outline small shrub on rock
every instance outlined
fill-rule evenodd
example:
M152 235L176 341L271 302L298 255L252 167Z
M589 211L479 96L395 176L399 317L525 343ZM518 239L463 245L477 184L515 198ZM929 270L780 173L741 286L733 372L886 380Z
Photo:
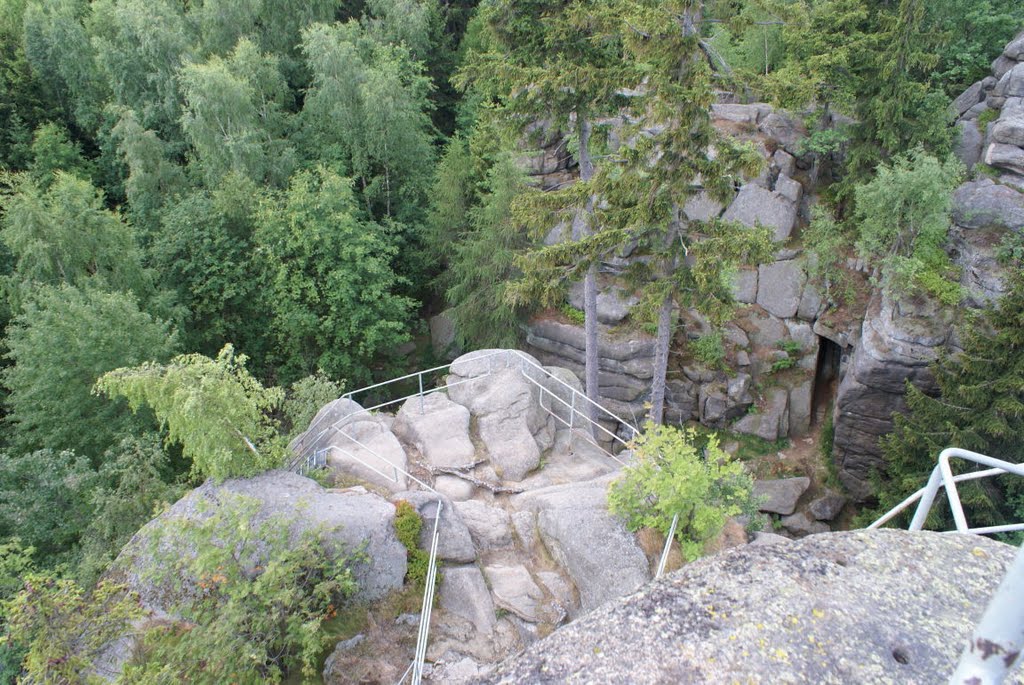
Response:
M695 437L694 429L680 429L648 422L643 433L633 442L634 463L627 467L623 477L612 484L608 499L610 511L624 521L629 530L634 531L644 527L654 528L667 536L674 516L680 514L676 537L685 558L690 562L702 554L705 543L719 533L728 517L757 511L752 496L753 481L742 465L721 449L717 436L710 436L702 455L694 445Z

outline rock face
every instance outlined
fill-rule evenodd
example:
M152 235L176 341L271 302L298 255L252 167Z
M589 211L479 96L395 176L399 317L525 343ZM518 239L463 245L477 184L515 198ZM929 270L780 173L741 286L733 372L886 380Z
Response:
M497 350L483 350L462 356L453 363L447 381L449 395L453 401L466 407L477 420L479 436L485 447L491 465L503 480L519 481L538 466L541 454L554 443L554 419L540 407L538 386L523 375L531 373L537 383L543 377L529 362L539 367L539 362L528 355L521 357Z
M514 499L514 507L535 513L540 536L546 548L569 574L579 591L581 611L586 612L643 584L649 578L647 559L630 533L607 513L607 489L612 477L604 477L593 481L545 488L518 495Z
M150 608L168 610L173 603L170 589L157 586L147 579L160 561L155 558L148 542L158 537L161 541L161 552L174 558L195 556L198 550L176 532L182 520L200 520L218 512L231 512L251 501L257 505L256 514L248 519L253 530L270 517L279 517L288 522L293 535L315 531L324 544L341 553L353 552L365 543L366 559L352 566L359 585L357 598L365 600L378 599L390 591L401 587L406 570L406 551L395 535L393 523L395 507L378 495L353 491L335 492L326 490L310 479L285 471L271 471L252 478L227 480L218 485L210 481L190 492L165 512L142 528L122 551L113 565L114 573L123 577ZM195 579L181 578L186 588L192 585ZM262 563L254 558L253 565Z
M555 632L477 682L534 684L572 682L631 683L812 683L945 682L955 665L961 649L1015 553L1014 547L972 536L882 530L818 535L787 544L749 545L696 562ZM1020 671L1010 681L1022 682Z
M861 342L839 387L835 411L834 457L840 480L855 499L870 495L870 475L883 465L878 439L892 430L892 413L905 410L905 385L907 381L923 389L931 389L933 382L928 366L945 347L951 332L951 313L926 304L916 307L906 301L899 307L886 296L877 296L869 308L862 327Z
M757 177L745 178L734 196L720 203L701 191L688 198L682 210L691 221L708 221L718 218L770 229L781 248L772 261L738 270L734 280L734 293L739 303L750 305L737 311L738 320L720 332L696 310L681 312L677 336L672 345L665 397L665 420L671 424L695 420L709 426L754 434L769 440L805 435L811 427L809 374L814 370L818 344L811 327L826 304L816 288L807 284L799 248L785 248L780 244L797 234L810 212L807 197L817 177L813 157L804 153L800 142L807 132L800 119L765 104L718 103L712 109L713 123L720 132L751 144L762 153L765 163ZM626 318L634 303L625 273L635 264L650 258L632 245L604 259L600 266L598 314L600 332L599 379L601 401L611 412L637 425L642 424L650 397L654 357L654 340ZM546 313L528 324L528 350L546 364L568 368L582 378L584 374L584 327L559 320ZM798 372L772 379L771 385L782 388L782 397L768 397L762 375L773 372L772 363L782 354L777 346L799 341ZM690 344L702 337L722 333L725 343L723 364L692 362ZM770 420L742 419L754 403L775 412ZM751 379L744 392L731 392L736 369ZM571 287L566 301L577 308L583 306L579 286ZM567 231L555 229L550 237L553 242L566 239ZM791 325L806 322L807 337ZM836 331L846 348L847 331ZM608 120L613 135L619 120ZM674 362L681 357L688 359L677 366Z

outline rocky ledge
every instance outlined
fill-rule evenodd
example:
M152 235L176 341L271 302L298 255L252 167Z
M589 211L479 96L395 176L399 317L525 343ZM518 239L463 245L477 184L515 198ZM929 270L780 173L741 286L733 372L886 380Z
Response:
M743 546L696 562L630 596L606 605L530 647L524 654L506 662L480 682L495 683L852 683L945 683L962 648L1016 552L1012 546L973 536L881 530L816 535L791 543ZM1023 682L1019 671L1008 682Z

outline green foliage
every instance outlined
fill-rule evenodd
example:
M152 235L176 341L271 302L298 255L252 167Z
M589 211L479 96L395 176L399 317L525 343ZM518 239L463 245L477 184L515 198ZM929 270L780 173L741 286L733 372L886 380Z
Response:
M208 186L212 188L229 172L246 178L282 185L295 164L294 151L283 138L286 124L282 113L289 105L290 94L275 56L260 54L257 46L248 39L241 39L227 59L214 55L203 64L185 64L180 75L184 104L181 123L184 134L191 145Z
M513 215L511 209L515 200L523 191L525 182L522 172L509 156L503 156L487 172L479 202L470 212L470 231L454 247L450 263L446 299L452 307L450 311L461 346L498 347L513 345L518 338L518 326L525 307L522 302L511 302L507 295L508 283L518 275L517 257L531 243L529 237Z
M995 122L999 117L1001 110L991 108L987 108L977 117L977 125L980 132L985 132L989 124Z
M155 434L145 434L139 437L128 437L105 453L101 466L92 482L93 488L89 494L89 511L80 521L83 527L80 544L80 559L76 575L80 582L91 583L103 573L128 541L140 528L183 495L183 488L172 483L174 475L171 459L161 447L159 436Z
M396 503L396 509L394 523L396 534L399 540L407 550L407 561L406 582L420 591L425 586L429 560L429 553L419 547L419 538L423 523L422 518L411 503L403 500Z
M562 314L574 324L580 326L584 325L585 321L585 315L583 311L569 304L564 304L558 309Z
M941 39L937 61L930 78L951 98L956 97L971 84L989 75L991 63L1024 24L1024 7L1014 0L976 0L967 4L956 0L930 0L926 6L928 21Z
M235 354L233 347L227 344L215 360L198 354L181 355L164 364L149 362L136 367L117 369L106 374L96 382L96 391L111 397L124 397L134 412L144 405L150 407L163 427L167 430L168 441L180 444L184 455L192 461L192 473L198 477L224 478L252 475L277 465L282 457L282 449L278 442L275 424L269 415L282 401L284 395L278 388L264 388L245 368L247 357Z
M310 143L320 151L320 160L339 162L345 173L354 177L372 217L407 222L418 218L424 205L433 161L433 129L428 115L430 83L405 45L385 45L368 37L356 22L335 25L317 24L303 31L302 49L312 74L312 85L305 99L303 115Z
M878 166L875 178L855 189L856 208L853 219L856 224L858 235L856 246L861 257L882 269L881 285L893 296L912 295L931 295L947 305L955 305L961 299L961 292L950 260L945 248L953 189L958 185L963 173L962 166L952 157L943 163L919 149L897 158L891 164Z
M44 566L53 566L63 561L71 560L81 537L94 514L92 497L97 481L97 475L87 458L70 452L56 452L52 450L40 450L20 456L0 455L0 540L10 540L16 536L28 547L32 549L34 559Z
M151 276L143 269L142 258L131 228L118 213L105 209L103 193L92 186L88 181L57 170L44 190L28 175L14 176L11 190L0 198L0 206L4 211L0 231L0 238L14 257L16 274L8 278L8 293L14 307L20 306L29 291L41 285L90 286L113 290L130 291L139 299L152 295Z
M851 253L854 238L853 231L844 223L836 221L833 212L819 204L813 209L811 222L802 235L807 256L803 263L803 267L812 281L823 286L825 294L831 302L851 299L851 278L845 267L846 255Z
M200 189L179 198L163 212L161 224L154 228L149 248L152 263L159 271L167 287L175 290L177 299L189 311L183 336L183 348L212 356L228 342L232 342L267 364L271 339L266 325L267 303L258 275L263 267L255 253L254 235L259 204L264 196L264 190L251 180L229 173L214 191Z
M345 385L344 381L334 381L324 374L318 372L293 383L285 397L282 409L290 428L290 435L295 436L304 431L309 427L317 412L328 403L341 397L344 392Z
M882 440L885 468L879 475L878 508L863 514L861 520L870 521L922 486L935 466L939 452L946 447L959 447L1016 463L1024 461L1024 449L1020 440L1024 425L1024 273L1017 264L1009 273L1006 293L997 305L966 325L961 334L962 353L942 357L931 365L938 389L936 396L927 395L908 383L906 395L910 413L896 415L894 431ZM957 487L971 526L998 525L1019 522L1024 516L1017 479L999 478L963 483ZM945 530L951 526L948 511L936 510L929 522ZM970 468L957 460L952 460L954 474Z
M780 341L777 346L785 355L774 360L770 370L772 373L789 369L794 368L797 364L799 360L798 356L802 351L800 344L795 341Z
M41 126L35 131L31 148L32 158L30 177L39 188L45 191L55 178L56 172L62 171L82 179L88 179L90 169L83 157L80 146L69 140L67 130L53 123L48 123Z
M710 368L719 368L723 366L726 354L722 335L720 331L716 330L713 332L702 336L690 343L690 346L695 358L702 364Z
M223 497L215 509L200 519L189 519L153 535L148 544L158 556L153 583L177 585L184 580L194 584L171 609L183 621L151 629L145 636L142 657L126 667L118 683L211 682L278 683L291 674L301 674L305 680L315 677L318 658L332 637L322 627L339 612L344 601L357 587L349 564L359 556L352 551L336 550L322 543L315 530L296 537L291 532L294 521L278 516L257 520L258 501L239 495ZM161 548L176 549L185 541L196 555L159 554Z
M680 515L676 535L684 556L689 562L701 556L705 544L719 533L728 517L755 511L757 505L751 500L752 480L741 465L720 449L717 436L710 437L701 455L694 446L695 434L693 430L656 425L648 422L643 433L633 442L634 463L627 467L622 478L612 483L608 498L610 512L624 520L630 531L649 526L667 535L674 515Z
M357 203L349 180L322 166L314 171L295 174L286 193L274 196L259 209L256 238L257 248L265 273L274 355L281 377L290 381L320 370L331 376L368 381L370 364L380 355L393 351L408 339L408 323L414 304L410 299L396 294L396 288L404 282L393 272L390 261L398 252L388 227L369 221Z
M92 395L92 386L101 375L119 367L168 358L176 347L176 337L168 324L141 312L131 295L63 287L38 289L8 329L8 358L14 364L3 371L3 382L10 392L7 398L12 444L22 453L38 449L69 450L96 459L125 435L152 426L152 419L146 415L133 417L126 413L124 402L112 402Z
M130 629L132 622L143 617L145 613L137 596L127 591L124 586L104 581L88 592L72 580L41 573L29 573L24 578L23 589L4 606L8 638L15 643L27 646L22 665L23 673L21 681L57 685L64 683L95 683L104 681L92 669L95 660L112 641L122 636Z

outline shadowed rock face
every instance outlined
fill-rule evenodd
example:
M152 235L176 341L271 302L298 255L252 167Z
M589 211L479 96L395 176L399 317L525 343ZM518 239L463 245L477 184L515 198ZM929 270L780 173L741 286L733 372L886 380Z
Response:
M947 681L964 644L1016 552L1012 546L973 536L882 530L818 535L787 544L741 547L694 563L555 632L478 682L495 683L934 683ZM1019 671L1008 682L1022 682Z

